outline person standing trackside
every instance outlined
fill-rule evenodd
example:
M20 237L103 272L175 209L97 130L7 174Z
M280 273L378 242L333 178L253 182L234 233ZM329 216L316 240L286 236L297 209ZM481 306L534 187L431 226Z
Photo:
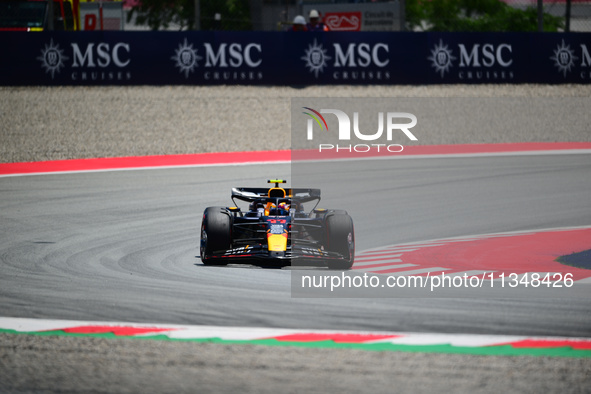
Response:
M328 27L323 23L320 21L320 17L318 11L314 9L313 8L310 12L309 17L310 22L307 25L307 30L310 31L328 31Z
M288 30L289 31L307 31L306 23L304 17L300 15L299 15L294 18L292 25Z

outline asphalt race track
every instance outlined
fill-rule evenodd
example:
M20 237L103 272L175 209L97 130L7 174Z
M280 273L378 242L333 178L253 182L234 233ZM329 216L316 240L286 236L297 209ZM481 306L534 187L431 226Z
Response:
M3 235L0 239L0 316L235 326L535 335L591 336L591 306L587 300L385 299L311 299L290 297L290 270L264 269L250 266L204 267L197 257L201 214L209 205L229 205L232 186L258 186L271 177L283 177L301 183L307 170L286 164L255 165L40 175L0 178L0 212ZM323 206L347 209L355 221L357 251L398 243L497 232L591 225L591 156L587 154L530 154L482 157L417 158L367 161L354 172L342 163L325 164L323 173L305 178L309 186L323 188ZM365 194L360 191L379 182L380 189Z

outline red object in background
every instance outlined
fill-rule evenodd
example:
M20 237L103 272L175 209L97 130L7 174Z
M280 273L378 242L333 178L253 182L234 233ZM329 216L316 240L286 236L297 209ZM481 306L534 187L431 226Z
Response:
M86 14L84 17L84 29L85 31L92 30L96 30L97 26L97 16L93 14Z
M330 31L360 31L361 27L361 20L362 16L361 12L327 12L324 16L323 21Z
M141 4L140 0L122 0L123 2L123 8L126 9L127 9L131 8L135 6L139 6Z

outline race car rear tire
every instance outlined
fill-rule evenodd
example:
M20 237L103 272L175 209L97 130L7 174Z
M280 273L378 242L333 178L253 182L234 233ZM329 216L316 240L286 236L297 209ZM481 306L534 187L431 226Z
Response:
M217 251L226 250L230 249L231 245L231 218L224 207L208 207L204 212L201 229L201 238L200 253L201 259L204 265L227 265L227 260L220 258L212 258L212 254Z
M346 213L344 214L337 214L329 216L326 220L327 240L327 247L329 251L338 253L346 258L343 260L327 262L328 268L331 269L346 270L352 267L354 260L354 251L355 245L353 219Z

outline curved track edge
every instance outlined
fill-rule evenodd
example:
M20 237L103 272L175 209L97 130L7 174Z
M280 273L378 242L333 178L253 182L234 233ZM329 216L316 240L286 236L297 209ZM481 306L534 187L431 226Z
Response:
M206 153L175 155L145 156L78 159L16 163L0 163L0 177L48 174L59 174L75 172L88 172L169 168L239 165L291 162L291 150L276 150L274 151L253 151ZM362 156L365 158L410 158L476 156L529 154L587 154L591 153L591 142L535 142L529 143L469 144L408 146L401 152L393 154L389 153L371 152ZM338 157L327 156L326 159L350 159L349 155L339 155ZM359 154L354 158L361 158Z
M544 337L491 335L384 332L308 330L268 328L200 326L192 325L141 324L134 323L30 319L24 318L10 318L2 317L0 321L0 333L46 336L95 337L108 339L117 338L129 338L149 340L204 342L235 345L240 344L275 346L292 346L311 348L341 348L371 351L390 351L507 356L531 356L591 358L591 338Z

